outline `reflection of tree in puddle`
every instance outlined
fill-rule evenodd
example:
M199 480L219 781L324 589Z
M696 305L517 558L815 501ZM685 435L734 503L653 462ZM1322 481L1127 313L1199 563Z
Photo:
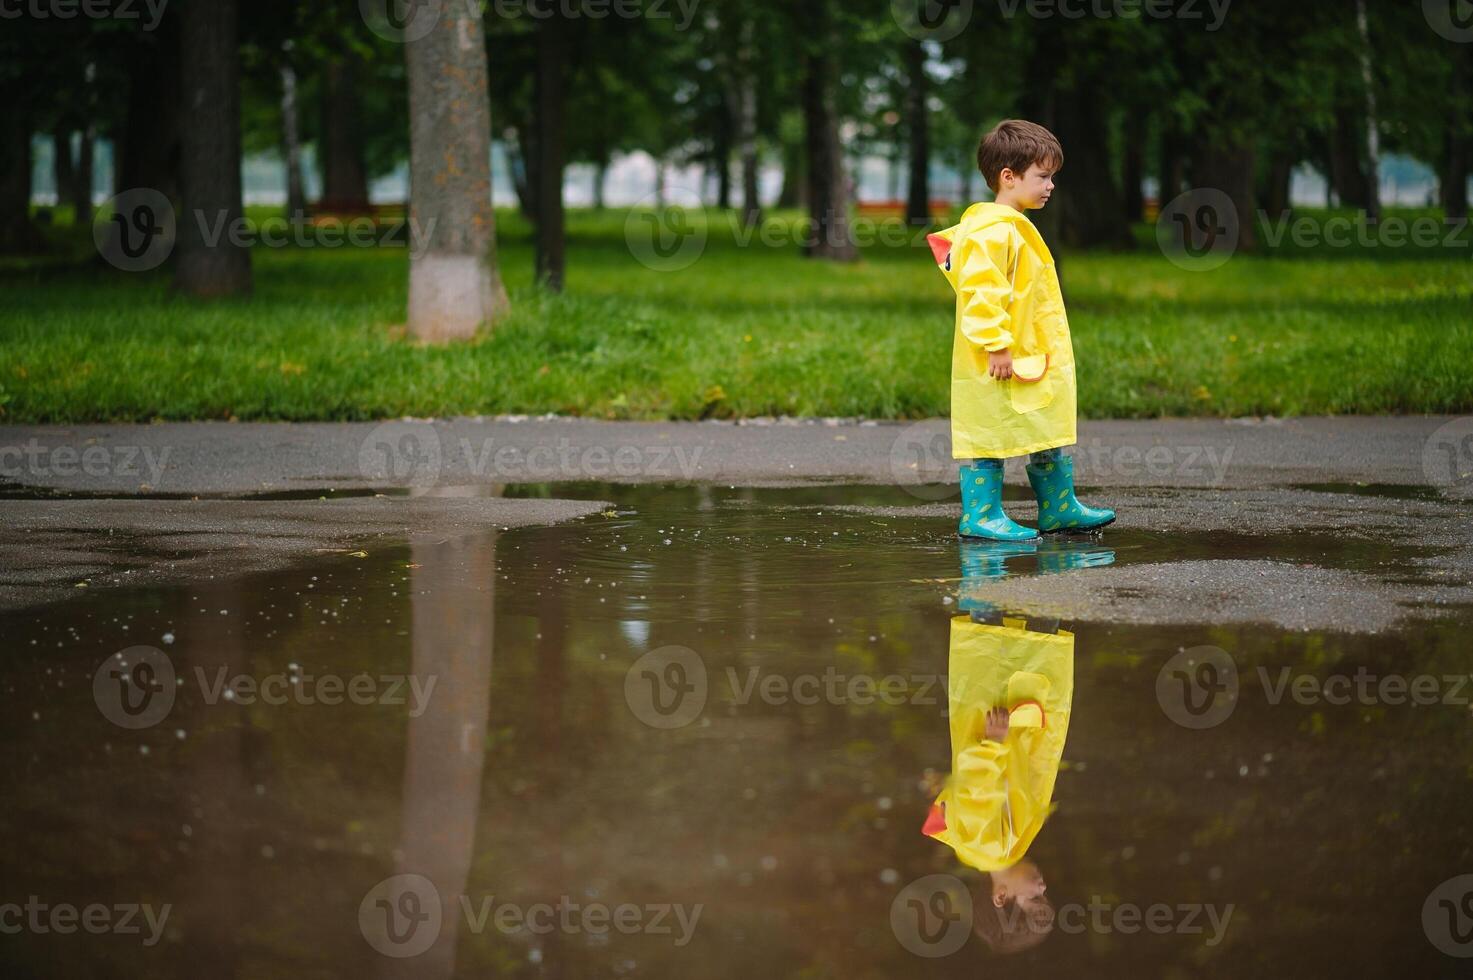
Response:
M405 764L402 820L396 856L396 875L423 875L440 903L438 936L426 951L410 958L385 958L379 971L382 976L447 977L453 974L461 911L474 850L489 709L494 617L495 535L487 534L448 540L423 536L411 539L412 586L412 671L422 685L436 684L428 709L410 720ZM391 923L408 942L411 923ZM386 915L398 914L392 902L383 909ZM429 896L414 895L417 910Z

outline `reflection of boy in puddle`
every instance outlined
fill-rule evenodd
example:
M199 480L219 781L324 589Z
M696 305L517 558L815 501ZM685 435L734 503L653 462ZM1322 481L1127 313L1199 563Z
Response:
M1052 930L1055 912L1046 895L1046 884L1036 865L1024 856L1052 810L1051 799L1067 731L1072 695L1073 634L1057 629L1057 622L1041 623L979 613L951 620L948 689L953 771L930 810L922 832L952 847L959 861L984 873L990 884L990 894L973 901L975 930L995 952L1017 952L1039 944Z

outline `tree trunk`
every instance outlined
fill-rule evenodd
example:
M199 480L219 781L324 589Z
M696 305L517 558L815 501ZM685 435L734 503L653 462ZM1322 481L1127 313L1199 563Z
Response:
M0 115L0 252L21 253L36 250L41 244L41 236L32 223L29 215L32 164L30 124L26 114L10 107Z
M492 323L509 305L495 256L495 215L492 207L490 161L490 119L485 38L478 5L463 5L444 11L426 35L405 45L409 88L411 193L410 223L425 244L410 257L409 330L418 339L435 342L473 336L480 325Z
M1379 132L1371 55L1371 45L1365 0L1357 0L1357 22L1360 39L1360 66L1364 93L1367 181L1366 211L1368 219L1372 222L1380 221L1381 211L1379 180Z
M1446 219L1455 221L1468 218L1468 197L1467 190L1469 167L1470 146L1473 142L1469 137L1452 131L1446 133L1443 165L1439 174L1439 197Z
M91 228L93 220L93 208L92 195L95 176L94 159L96 136L96 126L89 122L80 133L79 152L73 179L71 203L74 211L74 224L79 227Z
M180 17L171 13L136 46L136 53L130 64L126 111L121 133L116 135L115 193L138 188L152 188L176 203L180 196L181 117L183 109L180 85L182 71L179 32Z
M59 206L73 199L76 193L75 178L71 149L71 132L65 123L56 126L52 133L53 177L56 189L57 205Z
M240 103L236 0L218 0L212 3L189 3L181 11L182 86L184 111L181 129L181 168L183 208L178 219L178 243L174 287L183 294L201 297L219 297L250 293L252 286L251 254L245 242L234 240L230 230L242 219Z
M930 161L928 91L928 79L926 71L926 53L921 40L907 41L906 54L908 82L907 103L907 118L909 134L909 182L906 213L907 224L924 227L931 224L929 175Z
M803 142L796 140L782 142L783 160L783 182L776 206L781 209L805 208L807 204L806 198L807 178Z
M601 211L605 209L606 203L606 187L609 164L608 158L604 158L596 162L595 167L592 190L593 204L595 210Z
M1334 124L1330 134L1329 158L1330 164L1330 183L1339 198L1341 206L1370 209L1370 192L1361 158L1362 143L1357 137L1355 117L1352 111L1342 107L1335 111Z
M319 206L325 211L353 214L368 213L371 209L369 196L359 98L356 87L357 63L354 55L329 60L325 65L323 80L323 111L321 133L322 196Z
M536 139L530 123L516 128L513 138L504 141L510 162L514 190L522 216L535 226L537 209Z
M666 176L666 162L663 156L655 156L656 169L655 194L655 204L658 209L664 209L666 202Z
M1143 191L1144 171L1144 148L1146 139L1145 114L1132 108L1128 113L1125 131L1124 158L1122 162L1122 172L1124 215L1127 225L1143 221L1144 209Z
M294 68L286 63L279 68L282 85L281 105L283 150L287 182L286 216L290 222L305 218L306 203L301 160L301 149L298 117L297 78Z
M538 156L537 209L535 252L535 277L554 293L563 289L565 269L565 220L563 194L566 148L566 66L568 59L566 24L550 0L544 0L544 15L537 27L536 114Z
M1080 248L1101 247L1128 248L1132 241L1128 227L1119 218L1124 212L1122 197L1111 174L1107 118L1098 96L1100 88L1085 80L1077 91L1059 97L1056 103L1056 134L1067 149L1069 176L1059 184L1052 207L1058 211L1062 241L1067 245Z
M855 261L859 256L850 232L849 189L838 128L839 124L832 86L835 75L831 54L831 23L830 0L811 0L804 8L809 22L809 49L805 56L804 101L808 171L809 206L814 235L805 252L809 257L834 261Z
M1265 207L1270 218L1275 219L1288 214L1291 210L1292 173L1296 162L1291 153L1280 151L1274 155L1270 163L1266 186Z
M1185 165L1180 136L1168 123L1164 123L1159 140L1158 155L1158 205L1163 208L1182 192L1182 187L1185 180Z
M750 228L761 224L762 212L759 194L759 162L757 139L758 117L758 91L755 70L752 63L754 46L754 22L748 16L742 23L737 63L738 76L737 113L738 150L740 155L744 227Z
M1256 152L1252 140L1235 145L1208 132L1201 136L1195 156L1192 180L1194 187L1220 190L1228 196L1232 203L1238 219L1238 251L1250 251L1256 249L1256 219L1255 172Z

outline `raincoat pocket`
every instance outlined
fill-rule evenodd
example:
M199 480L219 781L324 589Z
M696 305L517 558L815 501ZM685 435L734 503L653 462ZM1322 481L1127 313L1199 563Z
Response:
M1015 412L1023 414L1044 408L1053 402L1053 378L1048 371L1048 355L1036 355L1015 360L1015 368L1021 365L1022 373L1014 376L1009 382L1011 403Z

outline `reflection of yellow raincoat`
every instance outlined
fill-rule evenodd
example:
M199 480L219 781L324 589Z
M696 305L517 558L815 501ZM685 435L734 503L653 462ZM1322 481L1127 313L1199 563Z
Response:
M1052 254L1033 224L1019 211L993 202L971 205L957 225L929 237L935 257L957 295L951 390L953 458L1016 456L1076 443L1075 369L1068 321ZM988 352L1009 348L1022 375L1043 378L1031 382L1016 378L999 382L988 375Z
M1064 631L1053 634L1029 632L1019 620L1005 620L1005 626L979 624L962 615L951 620L948 686L953 770L922 831L952 847L962 863L987 872L1011 866L1023 857L1051 811L1050 801L1067 733L1072 697L1074 635ZM1009 731L1002 744L984 738L986 711L999 705L1011 710Z

